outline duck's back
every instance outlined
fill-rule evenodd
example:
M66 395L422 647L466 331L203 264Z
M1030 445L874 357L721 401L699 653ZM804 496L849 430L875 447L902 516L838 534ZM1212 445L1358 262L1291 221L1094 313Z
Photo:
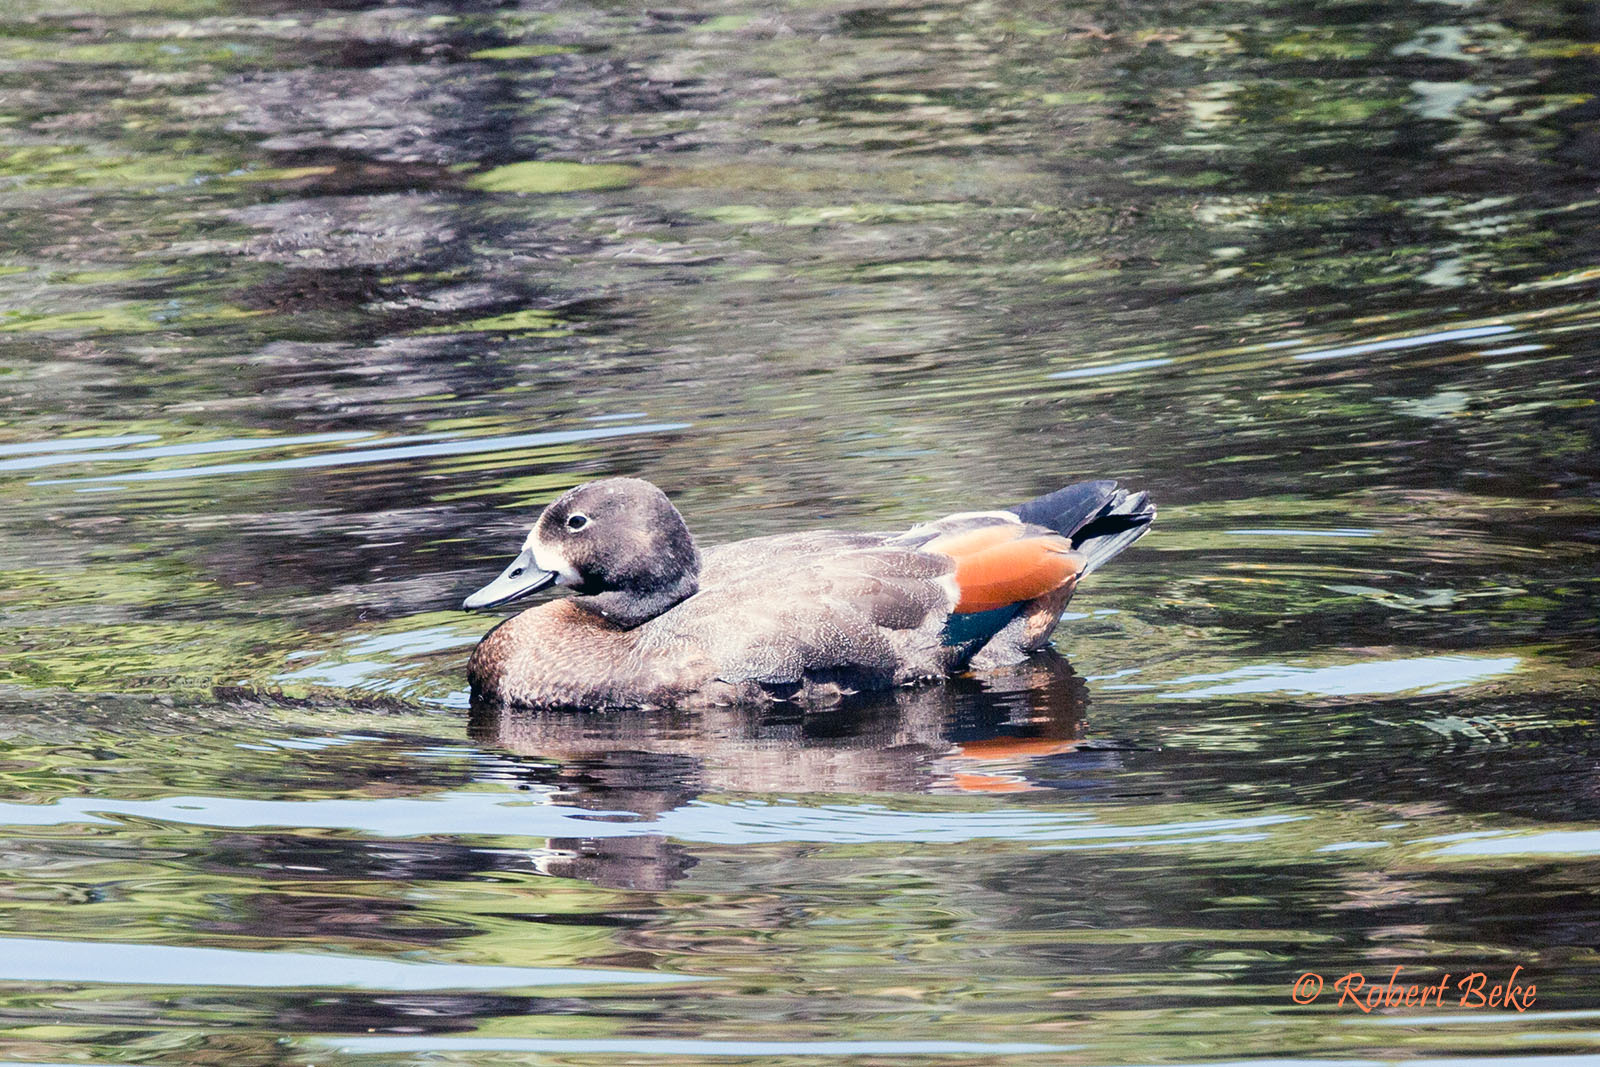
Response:
M704 552L700 592L646 625L639 651L664 655L689 646L704 649L720 683L774 687L833 685L850 689L880 688L940 676L955 666L965 650L946 641L947 624L960 593L954 582L956 561L926 547L932 536L907 539L907 534L869 534L822 531L753 539L710 548Z

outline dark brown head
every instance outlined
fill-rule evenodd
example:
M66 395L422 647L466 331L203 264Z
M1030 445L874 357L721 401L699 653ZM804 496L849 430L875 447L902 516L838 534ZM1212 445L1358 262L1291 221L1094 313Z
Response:
M520 554L498 578L466 599L463 606L470 609L506 604L552 584L568 586L577 594L572 603L624 627L633 627L664 612L697 591L700 560L695 544L680 514L660 489L640 479L612 478L581 484L547 506L529 533Z

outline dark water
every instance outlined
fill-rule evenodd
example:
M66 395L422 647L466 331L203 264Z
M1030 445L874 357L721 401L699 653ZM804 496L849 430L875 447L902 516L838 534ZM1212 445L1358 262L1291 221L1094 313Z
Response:
M1267 3L548 4L253 0L10 0L0 7L0 994L0 1058L99 1064L1141 1063L1590 1056L1600 1051L1600 749L1597 745L1600 349L1600 16L1579 2ZM536 507L581 479L640 474L668 488L705 541L821 526L886 528L1108 475L1151 491L1163 510L1155 533L1085 586L1049 657L1017 673L818 712L469 716L462 664L488 620L454 607L505 563ZM1336 1006L1333 980L1353 971L1382 984L1398 966L1404 983L1453 983L1430 1008ZM1498 984L1516 968L1537 993L1528 1011L1461 1008L1454 982L1477 970ZM1315 1005L1290 1000L1303 971L1329 983Z

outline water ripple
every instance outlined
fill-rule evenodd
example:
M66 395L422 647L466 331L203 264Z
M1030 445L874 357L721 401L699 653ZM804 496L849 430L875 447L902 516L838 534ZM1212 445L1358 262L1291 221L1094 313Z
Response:
M197 987L302 988L346 988L397 991L501 989L580 984L655 984L705 980L663 973L579 968L538 968L418 962L306 953L43 939L0 938L0 980L81 984L166 985Z
M96 482L148 482L264 472L348 466L424 457L430 458L478 454L526 448L576 443L643 434L676 432L689 428L688 423L655 423L606 428L511 435L415 445L355 450L269 461L223 464L66 479L43 480L31 483L37 485L74 484Z
M1162 839L1180 843L1226 831L1249 830L1297 821L1301 816L1271 815L1124 826L1093 822L1088 814L1005 809L970 811L895 811L879 805L835 805L811 806L749 802L720 804L696 800L646 821L597 821L608 816L633 814L572 808L551 803L551 788L515 793L453 792L403 798L290 801L182 795L155 800L126 800L67 797L45 805L0 803L0 825L33 826L108 823L112 815L190 825L238 829L276 827L351 830L379 836L411 837L441 834L483 836L600 838L650 836L727 844L803 841L834 843L869 842L956 843L988 839L1106 843Z

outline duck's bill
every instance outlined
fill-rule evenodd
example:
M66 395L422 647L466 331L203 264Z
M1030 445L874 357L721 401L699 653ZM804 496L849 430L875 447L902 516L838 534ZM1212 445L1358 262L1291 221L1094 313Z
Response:
M531 551L524 551L493 581L466 598L462 607L469 610L493 607L512 602L553 584L559 576L555 573L535 567Z

